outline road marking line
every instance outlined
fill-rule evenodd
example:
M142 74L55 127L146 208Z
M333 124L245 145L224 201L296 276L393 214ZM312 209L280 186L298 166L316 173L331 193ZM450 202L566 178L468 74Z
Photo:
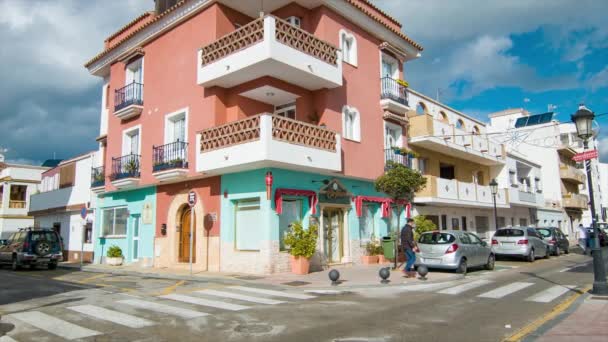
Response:
M478 297L485 298L492 298L497 299L502 298L508 295L521 290L530 286L534 285L534 283L515 282L510 284L496 289L479 295Z
M492 281L481 279L482 280L478 280L468 283L453 287L448 288L440 291L438 293L444 294L455 295L462 293L466 291L470 290L492 283Z
M535 331L547 322L551 321L553 319L569 308L580 296L588 292L591 288L593 287L589 285L584 288L566 299L562 302L558 304L548 313L529 324L525 326L521 329L510 336L504 339L503 342L515 342L520 341L528 335Z
M291 293L280 291L270 290L252 287L238 286L232 286L229 288L242 291L268 295L272 296L289 298L296 299L310 299L317 298L314 296L301 294Z
M197 305L213 307L226 310L233 311L237 311L249 309L250 307L246 306L217 301L209 300L201 298L194 297L176 294L168 294L170 295L159 296L159 298L174 300Z
M572 266L574 267L570 267L560 270L559 273L563 273L571 270L577 267L578 266Z
M576 286L566 285L557 285L549 288L537 294L526 299L526 301L530 301L544 303L548 303L559 297L567 292L572 290Z
M27 312L17 313L9 315L9 317L13 317L21 321L38 329L43 330L57 336L70 340L84 338L92 336L101 335L102 333L100 332L84 328L43 313L36 311L31 311Z
M76 282L81 283L86 284L86 283L96 279L102 278L108 275L105 274L99 274L92 276Z
M285 303L284 301L280 301L272 299L257 297L250 296L233 293L221 291L213 290L204 290L202 291L196 291L196 293L213 296L228 298L234 299L251 302L261 304L274 305L278 304Z
M163 295L167 295L175 291L177 287L178 287L186 283L183 280L178 282L173 285L167 287L163 290L161 294Z
M132 328L141 328L154 325L156 323L138 317L107 309L101 307L90 305L82 305L80 306L68 307L68 309L90 316L97 319L107 321Z
M5 335L5 336L0 337L0 342L18 342L9 336Z
M409 291L421 291L426 292L430 291L439 290L448 287L453 284L456 284L460 281L447 281L449 282L435 283L421 284L406 286L401 287L402 290Z
M207 313L201 312L196 311L184 308L175 307L163 304L134 299L130 299L128 300L124 300L117 302L120 303L125 304L133 306L137 308L158 312L172 315L180 317L186 319L190 319L209 315Z

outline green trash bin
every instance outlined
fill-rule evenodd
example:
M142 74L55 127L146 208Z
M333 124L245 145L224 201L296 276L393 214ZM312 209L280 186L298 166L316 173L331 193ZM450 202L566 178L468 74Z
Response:
M395 247L394 242L395 244L395 240L394 238L389 236L386 236L382 238L382 245L383 251L385 258L389 259L393 259L395 256Z

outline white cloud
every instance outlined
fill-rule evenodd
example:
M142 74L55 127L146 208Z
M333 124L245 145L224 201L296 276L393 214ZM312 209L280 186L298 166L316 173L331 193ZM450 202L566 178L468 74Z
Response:
M605 67L599 72L589 77L587 84L591 89L593 91L597 91L598 89L608 87L608 66Z

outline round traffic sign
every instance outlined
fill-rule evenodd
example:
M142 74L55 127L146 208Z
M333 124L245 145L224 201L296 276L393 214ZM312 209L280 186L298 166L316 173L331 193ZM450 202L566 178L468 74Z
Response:
M82 219L85 219L87 215L87 208L83 207L80 212L80 215Z

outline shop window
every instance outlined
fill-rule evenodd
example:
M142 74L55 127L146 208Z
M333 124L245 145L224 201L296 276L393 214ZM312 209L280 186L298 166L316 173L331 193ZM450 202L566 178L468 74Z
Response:
M342 111L343 123L343 136L347 139L356 141L360 141L360 115L357 109L349 106L344 106Z
M527 219L525 218L520 218L519 221L519 225L523 227L528 225Z
M485 234L489 231L489 218L486 216L475 216L475 221L476 231L478 235Z
M374 235L376 238L377 236L375 232L374 219L375 206L367 204L362 206L362 210L361 215L359 218L359 223L360 243L362 247L366 245Z
M443 230L447 230L447 215L441 215L441 229Z
M285 234L290 230L291 226L294 222L302 221L302 211L303 205L301 200L291 199L283 199L283 210L281 215L279 215L279 234L280 250L285 252L286 248L284 241Z
M116 208L104 209L102 212L102 236L126 236L127 232L128 210L126 207Z
M278 106L275 107L275 115L281 116L284 117L291 119L296 119L296 104L297 103L294 102L290 103Z
M235 202L235 208L236 212L235 217L235 246L237 250L252 251L260 251L260 240L263 234L263 229L264 225L262 219L259 199L248 199Z
M452 218L452 230L460 230L460 227L459 220L456 216L455 218Z
M347 32L342 28L339 33L339 38L340 46L342 51L343 61L357 67L357 43L356 39L354 35Z
M462 216L461 218L462 222L462 229L463 231L467 231L468 230L467 223L467 218L466 216Z

